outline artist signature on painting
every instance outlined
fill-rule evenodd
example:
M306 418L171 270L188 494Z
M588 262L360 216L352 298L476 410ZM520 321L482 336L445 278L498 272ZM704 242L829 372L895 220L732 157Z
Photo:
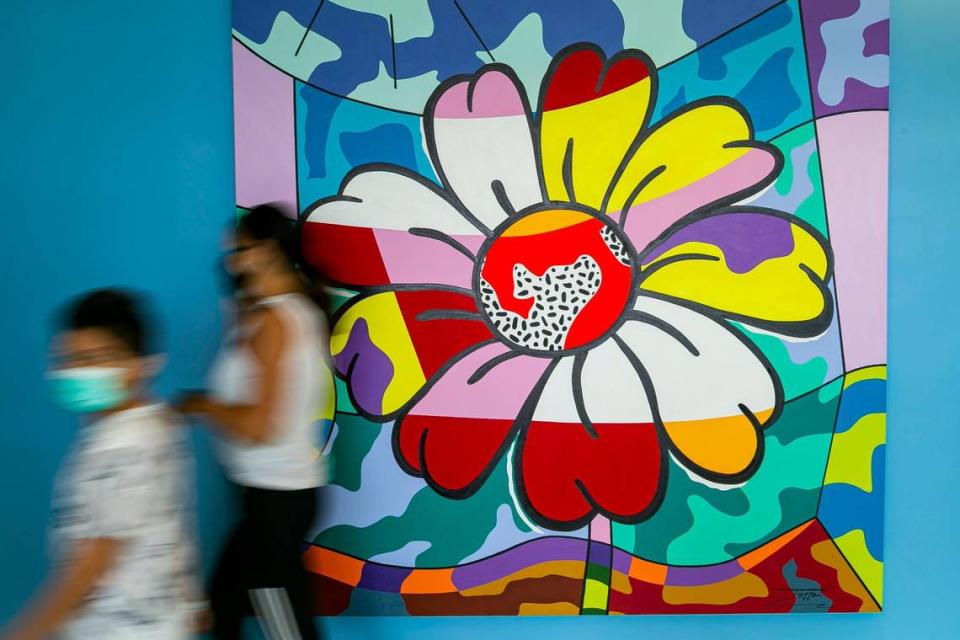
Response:
M788 604L793 604L793 611L810 611L827 610L831 603L830 599L825 596L820 589L814 588L787 588L772 590L775 595L771 602L771 606Z

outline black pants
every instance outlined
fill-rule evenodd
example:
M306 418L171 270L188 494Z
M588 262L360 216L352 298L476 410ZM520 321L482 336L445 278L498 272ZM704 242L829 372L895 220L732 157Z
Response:
M213 634L214 638L236 640L241 637L241 628L244 615L257 615L267 637L271 640L303 639L310 640L318 638L312 615L313 604L308 586L307 575L302 563L303 542L316 514L318 493L316 489L285 491L240 487L242 498L242 519L233 531L216 567L210 591L210 600L215 620Z

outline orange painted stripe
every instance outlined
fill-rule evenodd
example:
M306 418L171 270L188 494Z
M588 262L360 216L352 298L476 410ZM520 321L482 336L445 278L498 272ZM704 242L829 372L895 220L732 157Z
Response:
M561 209L553 209L536 212L523 217L503 232L502 237L516 237L536 235L570 227L583 222L593 219L593 217L581 211Z
M751 569L767 559L797 537L810 526L813 520L810 520L772 540L764 545L740 557L738 560L739 565L746 571Z
M427 594L450 593L458 591L452 580L453 568L444 568L442 569L418 569L411 572L401 585L400 594Z
M309 571L351 586L357 586L360 581L363 568L365 563L361 560L329 550L316 547L310 547L303 556L305 568Z
M664 422L664 427L669 438L681 453L696 464L714 472L729 474L739 473L754 459L758 445L757 436L752 423L743 414L734 416L720 417L699 420L669 421ZM755 414L758 421L762 424L766 422L772 414L772 408Z
M632 557L629 572L629 577L651 584L665 585L667 574L667 566L647 561L639 558Z

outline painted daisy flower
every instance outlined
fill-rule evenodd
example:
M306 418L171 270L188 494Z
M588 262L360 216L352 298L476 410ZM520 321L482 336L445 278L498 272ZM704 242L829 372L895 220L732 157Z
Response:
M338 283L363 291L341 310L331 338L334 361L357 410L375 421L394 420L395 454L401 466L446 496L467 497L475 491L506 454L521 511L539 524L559 531L580 528L598 513L619 522L638 522L656 511L666 487L669 456L695 476L711 483L739 484L751 475L762 459L762 429L775 421L782 404L781 386L773 367L730 320L780 334L809 338L824 331L832 314L830 250L814 229L787 214L740 204L772 183L783 164L776 148L754 140L749 117L736 102L721 97L697 101L651 125L657 87L655 67L641 51L625 51L608 60L595 46L575 45L557 55L546 74L535 114L511 68L489 64L474 75L452 78L437 89L424 109L424 139L440 185L396 165L366 165L348 174L337 195L314 204L306 213L302 240L307 261Z

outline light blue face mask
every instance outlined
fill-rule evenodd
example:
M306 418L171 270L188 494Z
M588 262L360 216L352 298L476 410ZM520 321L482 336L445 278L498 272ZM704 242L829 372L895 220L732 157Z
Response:
M118 406L127 400L130 395L123 382L124 369L115 367L78 367L52 371L48 375L52 393L56 401L67 410L78 413L92 413L109 410Z

